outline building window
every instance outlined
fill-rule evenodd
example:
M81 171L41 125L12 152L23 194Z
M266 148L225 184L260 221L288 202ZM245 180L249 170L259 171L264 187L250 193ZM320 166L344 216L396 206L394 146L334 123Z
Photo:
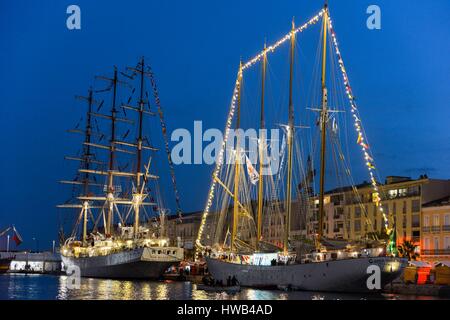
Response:
M396 190L389 190L388 193L390 199L396 198L398 194L398 190L394 189Z
M394 202L393 205L393 210L392 214L395 215L396 215L397 210L395 209L397 209L396 206L396 202Z
M420 200L413 200L412 203L412 212L420 212Z
M412 218L412 226L413 228L417 228L420 227L420 215L413 215Z
M430 221L428 220L430 220L428 215L425 215L424 218L424 227L429 227L430 225Z
M409 195L412 196L416 196L420 195L420 187L418 186L412 186L414 187L410 187L408 191L409 191Z
M360 232L361 230L361 220L355 220L354 229L355 232Z
M440 245L439 244L439 237L435 237L434 240L434 250L439 250Z
M444 217L444 225L446 226L450 226L450 214L446 214Z
M361 208L360 206L356 206L355 209L355 218L360 218L361 216Z
M445 236L444 241L444 249L448 249L446 250L450 249L450 236Z
M424 239L424 250L429 250L430 248L430 238L426 237Z
M405 201L403 201L403 206L402 211L403 209L402 213L405 214L406 214L407 210L407 202Z
M401 189L398 190L398 195L399 197L403 197L407 196L407 189L405 188Z
M440 215L437 214L433 215L433 226L438 226L440 225L439 220L439 216Z

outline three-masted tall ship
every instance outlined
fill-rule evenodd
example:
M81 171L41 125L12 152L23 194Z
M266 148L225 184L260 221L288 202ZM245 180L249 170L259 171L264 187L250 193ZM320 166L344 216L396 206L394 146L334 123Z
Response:
M88 106L83 129L79 123L76 129L70 131L84 136L81 155L65 158L80 164L75 179L60 182L73 186L73 195L71 199L58 207L77 211L76 220L71 234L61 246L61 255L65 270L73 274L78 267L81 277L158 279L170 266L178 264L183 258L183 249L170 245L163 222L169 210L165 207L158 180L160 177L152 172L156 169L155 158L159 149L152 145L151 137L146 134L151 131L149 117L159 117L163 138L167 140L165 124L153 72L142 57L136 67L127 67L125 71L119 72L115 66L111 77L96 77L106 83L106 88L96 90L90 89L87 97L78 97L86 102ZM104 100L98 101L94 95L110 95L110 110L104 113ZM120 103L119 86L127 90L129 97L126 103ZM176 195L177 207L180 214L178 196ZM171 171L173 184L175 184L174 172Z
M333 168L340 172L337 180L349 181L357 200L357 190L351 177L350 164L340 144L342 139L338 120L349 113L354 124L357 146L363 152L364 164L368 171L373 189L373 202L386 230L392 232L393 219L383 211L381 190L375 176L373 156L365 138L360 115L352 92L329 14L329 9L326 4L318 14L299 27L292 24L292 30L284 37L272 45L265 45L263 51L247 62L241 61L225 130L225 143L220 151L197 240L198 256L206 259L209 271L215 280L224 283L234 276L242 286L259 287L283 287L307 291L372 292L377 291L399 276L407 262L386 251L386 244L375 237L371 243L362 241L355 243L346 240L339 248L328 245L331 241L324 238L326 186ZM289 74L287 124L281 124L284 132L278 173L264 174L263 170L267 170L266 162L272 141L261 130L258 139L259 171L249 160L250 154L241 131L236 131L234 144L229 148L229 134L234 122L236 129L244 128L243 98L244 76L254 65L261 65L261 98L259 124L260 129L269 129L265 93L269 54L274 54L286 43L290 43L289 54ZM312 66L310 92L305 96L294 96L295 85L294 76L295 70L296 36L321 21L322 26L315 59L316 65ZM300 255L294 252L291 222L294 191L297 195L297 215L304 214L304 220L315 223L315 229L302 240L307 244L312 248ZM277 244L266 240L275 230L271 230L273 220L277 220L282 227L282 243ZM309 98L305 105L305 111L319 116L303 116L299 125L294 122L295 116L301 112L293 108L300 100ZM315 166L311 164L319 162L320 180L315 182ZM279 113L282 108L283 100L278 108L275 104L272 113ZM334 162L327 169L327 159L334 154ZM231 155L234 161L224 162L225 154ZM334 69L327 71L328 59ZM308 127L303 124L309 118L312 125ZM300 140L298 133L310 139ZM366 206L360 201L360 207L364 210ZM308 66L300 66L300 70L306 70ZM347 111L343 107L343 103L350 107ZM246 88L253 88L250 83ZM328 73L332 79L327 80Z

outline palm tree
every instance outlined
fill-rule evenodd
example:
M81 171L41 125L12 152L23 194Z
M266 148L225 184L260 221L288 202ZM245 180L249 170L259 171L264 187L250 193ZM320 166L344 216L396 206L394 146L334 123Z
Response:
M419 256L419 255L416 251L417 246L412 242L410 241L405 240L399 247L398 245L398 250L399 256L403 258L407 258L409 261L412 260L416 260Z

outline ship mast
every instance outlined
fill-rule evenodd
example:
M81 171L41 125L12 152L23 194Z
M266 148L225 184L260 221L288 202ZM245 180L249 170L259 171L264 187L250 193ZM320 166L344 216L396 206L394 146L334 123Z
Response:
M259 245L259 241L261 240L262 232L262 223L263 201L264 200L263 193L263 162L265 143L265 117L264 113L265 93L265 84L266 70L267 58L266 45L265 43L263 54L262 72L261 93L261 103L260 128L259 155L260 162L259 167L259 174L258 197L257 220L257 231L256 248L258 251Z
M111 113L111 136L110 145L109 164L108 181L107 196L108 206L107 225L104 232L108 235L112 235L113 222L114 200L114 174L115 156L116 122L117 111L116 106L116 100L118 79L117 68L118 67L114 66L114 76L112 80L113 89L113 93Z
M90 163L102 164L102 162L94 160L91 151L91 147L93 144L91 143L92 131L92 107L96 102L93 98L93 89L89 88L88 96L76 96L77 99L84 100L88 102L88 108L86 114L86 122L84 131L76 129L70 130L68 131L72 133L82 133L85 137L83 145L83 154L79 157L65 156L66 160L80 161L82 163L80 171L78 172L83 173L81 181L60 181L60 183L67 184L82 185L82 191L77 199L82 200L82 204L65 204L56 206L59 208L77 208L81 209L79 216L78 221L82 221L82 243L85 247L87 236L88 213L93 214L89 211L92 207L89 202L89 189L90 185L98 186L98 184L91 182L90 177L91 172L92 172Z
M145 66L144 57L142 57L140 64L140 92L138 116L139 116L138 132L137 143L137 156L136 179L136 191L133 196L134 208L135 213L134 230L134 237L137 238L139 230L140 207L142 200L141 180L142 172L141 168L142 166L142 159L143 127L144 107L145 103L143 97L144 99L144 84Z
M92 117L91 115L92 111L93 99L93 91L90 87L89 92L87 99L88 103L88 109L86 121L85 135L84 154L84 167L86 170L83 181L84 187L84 195L87 197L89 194L89 177L90 175L88 171L90 170L91 150L91 145L90 147L92 131L91 121ZM85 200L83 203L83 228L82 243L84 247L86 245L87 233L87 224L88 218L87 216L89 208L89 203Z
M152 77L152 73L150 71L146 71L144 57L142 57L136 68L131 67L127 67L127 70L140 75L140 90L138 106L137 107L130 105L122 105L123 108L138 112L138 132L136 140L136 144L126 143L126 145L136 148L136 157L137 161L135 173L134 174L136 183L132 201L134 212L134 237L137 238L139 233L140 215L140 207L143 205L155 205L155 203L143 202L147 196L144 192L145 185L147 178L156 179L159 177L149 174L149 166L145 166L145 171L143 168L142 158L144 149L148 150L157 151L157 149L144 143L143 129L144 123L144 116L147 115L153 116L155 114L149 110L145 109L146 102L144 98L145 86L145 76Z
M90 143L91 145L92 127L92 108L94 100L93 99L93 90L94 89L90 88L88 93L88 97L79 97L87 100L88 104L88 110L86 116L85 135L84 152L83 157L84 165L84 169L88 170L90 169L91 155L91 148ZM87 196L89 192L89 173L84 171L83 186L83 193Z
M321 154L320 177L320 183L319 206L319 221L317 241L317 249L320 249L320 241L323 234L324 203L324 195L325 173L325 167L326 135L326 127L328 119L327 100L326 75L326 47L328 20L328 13L327 4L325 4L325 9L323 17L323 41L322 64L322 99L321 122Z
M157 203L144 201L147 196L144 192L145 185L148 179L156 179L160 177L149 173L149 165L145 166L142 162L143 150L157 151L157 149L144 142L146 140L143 135L144 114L155 115L145 108L146 102L144 95L144 75L151 76L151 72L145 70L145 65L143 57L136 68L126 68L136 74L140 73L140 94L138 106L122 105L123 109L133 110L139 113L139 121L138 132L135 142L122 141L117 135L117 122L134 124L133 120L118 116L117 93L117 84L129 85L118 78L118 71L115 66L113 78L98 76L96 78L110 82L111 86L101 91L109 91L113 88L112 105L110 115L102 114L92 111L92 105L96 102L90 97L80 97L90 102L87 124L84 153L86 154L82 159L70 157L71 160L75 160L96 163L108 167L108 170L100 169L94 169L86 163L78 172L84 173L85 181L61 181L65 183L85 185L84 194L77 197L83 203L78 205L66 204L57 207L64 208L81 208L78 223L83 220L83 235L84 243L87 236L87 213L92 217L90 201L104 201L104 205L98 208L102 209L103 223L106 236L111 236L113 232L113 218L116 210L120 221L124 225L129 215L124 219L119 212L117 205L128 205L135 211L134 232L137 237L139 225L139 211L141 206L155 206ZM92 129L91 116L99 117L111 121L109 145L91 142ZM134 179L136 184L133 190L133 199L116 197L116 193L121 192L120 187L115 187L114 182L116 176ZM116 152L130 154L137 157L137 166L133 173L116 169ZM98 184L92 184L89 179L90 174L107 176L107 183L104 188L105 196L90 195L88 185L102 186ZM90 158L90 147L100 148L109 152L109 163L104 163ZM136 149L132 150L116 147L118 145ZM134 77L121 73L131 79ZM128 131L122 138L128 136ZM82 132L79 130L72 130L76 132ZM98 111L103 103L99 105ZM95 229L98 219L94 226Z
M292 24L291 36L290 57L290 71L289 94L288 118L287 135L288 158L287 177L287 188L286 201L285 208L286 206L285 222L284 243L283 252L287 255L289 248L289 239L291 216L292 186L292 169L293 147L294 125L293 97L293 72L295 48L295 23L293 19Z
M241 157L240 148L240 135L239 131L240 125L241 98L242 80L242 60L239 67L238 82L237 112L236 125L237 140L236 138L235 161L234 189L234 203L233 207L232 228L230 248L232 252L235 248L235 240L237 232L238 221L239 217L239 188L240 166L240 155Z

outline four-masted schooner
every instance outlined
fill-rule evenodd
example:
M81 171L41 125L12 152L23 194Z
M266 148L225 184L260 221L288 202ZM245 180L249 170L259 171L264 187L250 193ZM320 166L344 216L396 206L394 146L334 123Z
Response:
M106 88L95 92L112 92L112 97L110 114L100 113L104 101L98 103L94 98L94 90L90 89L87 97L79 97L87 102L88 107L84 130L76 129L71 131L84 135L82 156L76 157L66 157L66 159L78 161L81 165L76 179L61 182L79 187L74 200L58 207L78 210L77 220L71 235L62 245L61 252L64 268L70 273L75 272L74 268L79 268L81 277L158 279L170 266L178 264L183 258L183 248L170 246L164 226L166 211L159 189L158 176L151 173L153 156L157 150L144 133L150 130L147 116L157 116L150 108L150 97L145 87L146 79L150 81L149 89L153 91L154 102L158 110L164 135L165 131L154 75L142 57L136 67L128 67L125 71L120 73L126 80L139 82L138 86L132 90L131 95L126 104L119 104L118 85L130 86L127 82L119 79L119 72L115 66L113 77L97 77L110 85ZM96 118L106 120L109 133L105 134L100 131ZM120 137L118 127L119 123L132 127ZM93 149L108 153L106 157L98 157ZM137 88L137 103L132 102ZM102 143L105 137L109 137L109 144ZM137 131L134 137L130 133L133 128ZM156 215L152 217L148 214L147 209ZM129 111L134 118L126 115ZM124 156L121 163L119 154ZM97 105L97 111L92 109Z
M260 162L256 209L251 198L242 199L242 195L246 192L241 185L247 179L243 178L245 151L241 148L239 132L237 133L234 162L225 169L222 160L224 150L222 149L213 175L213 179L197 240L197 249L206 259L209 271L215 280L224 283L234 276L242 286L259 287L287 287L295 289L313 291L357 292L372 292L382 289L385 285L399 276L407 261L384 253L384 248L346 246L339 250L332 250L323 245L324 207L326 171L326 158L327 134L330 124L330 114L335 111L328 108L328 94L326 76L327 54L327 33L330 32L335 37L334 30L330 31L331 27L328 8L326 4L321 11L304 25L298 28L293 25L290 33L273 45L265 48L259 55L245 64L241 62L231 105L226 131L230 129L233 119L237 130L241 127L241 93L244 70L259 62L262 62L262 87L260 128L265 128L265 103L264 96L267 54L274 51L285 42L290 42L288 122L285 127L287 168L284 201L282 205L284 226L283 248L272 250L265 246L262 235L263 215L269 201L263 197L265 178L261 171L266 141L265 137L260 137L259 150ZM297 257L290 245L292 205L294 139L295 135L293 91L293 75L296 34L309 26L318 22L322 18L321 51L321 107L312 109L320 114L317 124L320 134L320 171L319 194L311 199L318 202L318 221L317 234L313 235L315 249L301 257ZM209 214L221 215L221 211L232 216L228 221L232 232L228 231L223 242L217 242L203 245L205 226ZM242 219L253 221L254 216L256 221L256 238L254 242L244 241L238 237ZM216 188L222 188L229 202L219 203L217 212L210 212L215 199ZM219 175L226 172L226 179ZM217 218L223 223L226 218ZM253 216L250 209L256 212ZM378 185L373 182L374 188Z

